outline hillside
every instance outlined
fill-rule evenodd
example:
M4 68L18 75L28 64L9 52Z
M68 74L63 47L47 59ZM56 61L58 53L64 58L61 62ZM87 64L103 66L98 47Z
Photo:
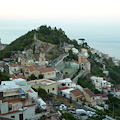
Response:
M49 27L45 26L42 26L38 28L30 31L26 34L18 38L6 47L4 50L0 51L0 59L6 58L10 56L12 50L13 51L23 51L25 49L31 48L31 44L33 48L33 46L37 40L38 43L39 40L45 42L50 43L55 45L53 46L58 45L63 45L65 41L66 42L68 42L66 43L70 42L69 38L66 36L64 30L63 32L61 28L59 29L56 28L56 27L52 29L49 25ZM34 38L34 35L36 35L36 38ZM46 51L49 52L49 50ZM38 44L39 46L39 43Z

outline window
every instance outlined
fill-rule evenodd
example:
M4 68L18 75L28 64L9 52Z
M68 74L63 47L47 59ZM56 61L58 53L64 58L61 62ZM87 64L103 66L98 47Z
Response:
M15 118L15 116L11 116L11 118Z
M55 88L52 88L52 90L55 90Z
M49 94L49 90L48 88L48 92Z

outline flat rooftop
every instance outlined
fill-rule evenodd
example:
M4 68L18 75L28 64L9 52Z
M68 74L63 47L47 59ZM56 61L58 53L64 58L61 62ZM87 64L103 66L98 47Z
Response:
M35 85L39 84L46 85L50 85L56 83L56 81L54 81L46 79L40 79L38 80L28 81L28 84Z

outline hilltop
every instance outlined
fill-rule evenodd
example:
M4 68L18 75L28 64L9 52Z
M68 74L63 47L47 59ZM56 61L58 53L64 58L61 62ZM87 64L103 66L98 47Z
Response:
M28 48L34 49L36 47L38 48L41 47L42 44L44 50L44 48L49 48L45 50L48 52L52 52L48 50L51 50L55 47L59 48L59 45L63 45L65 41L66 43L70 42L70 39L66 36L64 31L60 28L58 30L55 26L55 28L51 28L50 26L43 25L36 29L32 30L18 38L7 46L4 50L0 51L0 59L6 58L10 56L12 50L13 51L24 51L26 49L30 49ZM50 43L52 44L47 44ZM34 46L35 44L36 46Z

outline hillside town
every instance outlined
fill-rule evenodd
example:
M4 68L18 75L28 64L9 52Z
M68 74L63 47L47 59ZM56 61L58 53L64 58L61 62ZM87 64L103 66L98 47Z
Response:
M81 51L74 47L74 45L72 44L65 43L63 47L64 53L60 55L56 58L52 60L46 60L46 54L44 50L39 51L35 49L35 53L32 48L22 51L12 51L10 58L4 58L3 61L0 61L0 71L3 72L9 73L10 79L9 81L2 81L1 79L0 86L0 117L6 118L10 118L12 120L42 120L43 117L46 120L63 120L62 114L67 112L74 116L77 119L83 120L98 116L97 111L104 111L109 110L109 105L105 102L109 100L108 95L111 94L116 98L120 98L120 90L115 87L109 80L109 71L106 70L106 64L102 62L104 58L108 60L111 58L115 66L120 66L120 61L110 57L108 54L104 54L93 48L89 48L90 53L97 56L93 59L99 63L102 63L102 71L105 76L99 76L93 75L88 77L91 82L93 87L99 94L94 93L90 88L82 86L78 81L78 80L83 78L91 73L91 63L89 59L90 54L89 55L88 49L82 48ZM104 120L115 120L114 112L112 117L106 114ZM70 60L69 58L70 54L70 50L77 57L78 61L74 59ZM39 92L39 89L45 90L46 94L43 98ZM38 59L34 59L33 54L38 53L39 55Z

